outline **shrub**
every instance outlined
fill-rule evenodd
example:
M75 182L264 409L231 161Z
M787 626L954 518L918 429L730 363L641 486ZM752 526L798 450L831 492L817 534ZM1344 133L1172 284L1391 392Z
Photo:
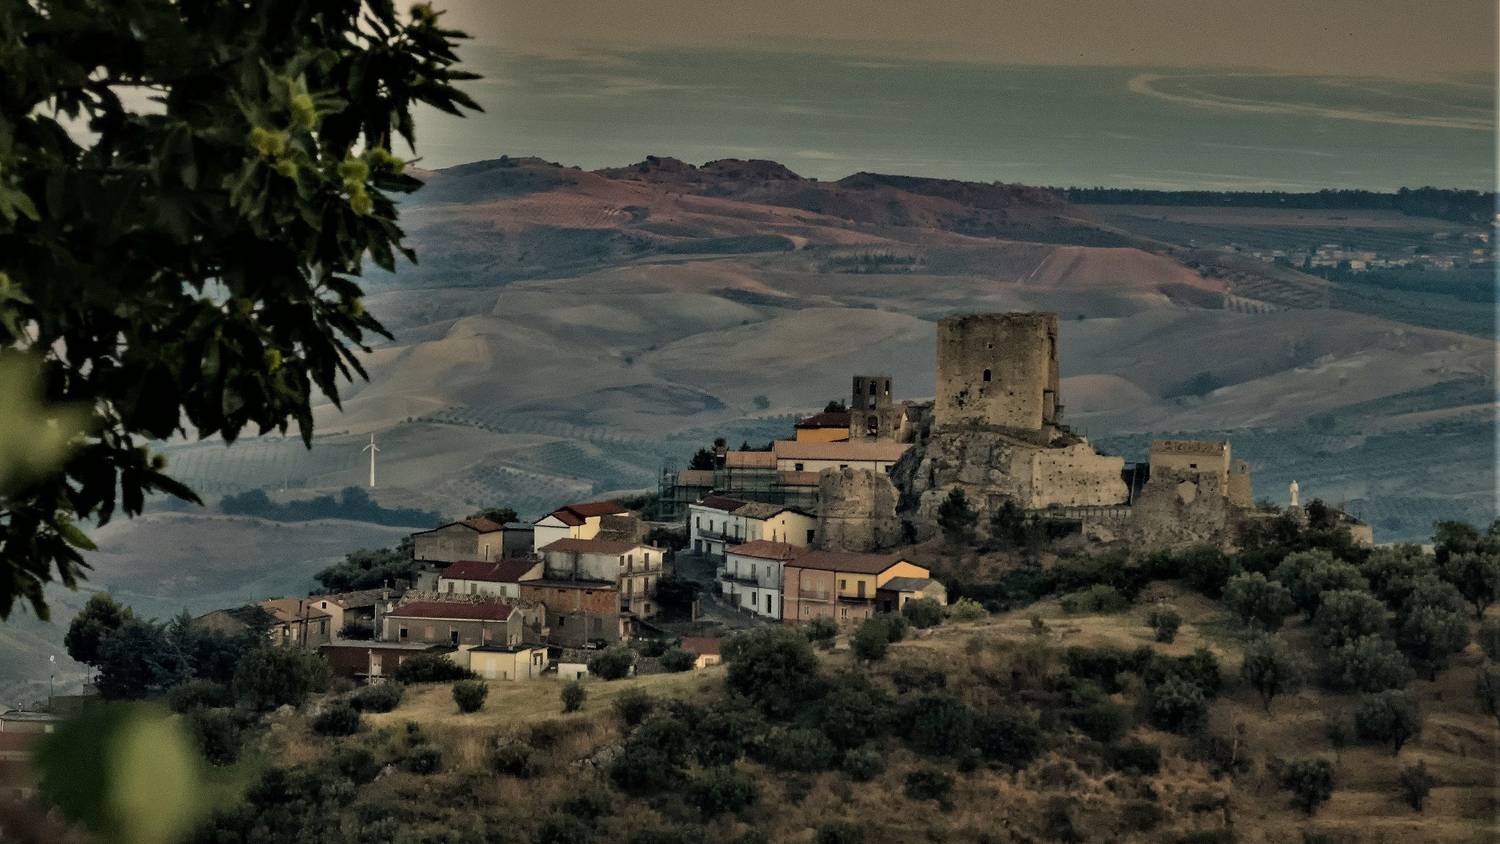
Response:
M793 728L778 737L774 735L765 749L765 762L772 767L784 771L816 772L831 767L836 759L837 751L833 744L822 732L807 728Z
M1331 647L1345 643L1362 636L1380 634L1386 627L1386 607L1372 595L1363 590L1331 590L1322 594L1315 618L1325 645Z
M946 809L950 804L950 798L953 782L951 775L932 767L923 767L909 773L904 779L904 793L907 798L914 800L934 800Z
M193 680L171 689L167 695L167 702L173 712L184 714L196 709L228 707L234 704L234 696L230 689L222 684L206 680Z
M1422 725L1421 715L1415 699L1408 692L1386 691L1362 696L1354 712L1354 723L1357 736L1364 740L1389 743L1395 756L1407 741L1420 734Z
M1148 832L1158 827L1165 818L1165 811L1156 803L1149 800L1139 799L1128 801L1122 805L1120 817L1121 823L1127 830L1135 832Z
M985 758L1019 769L1027 766L1040 754L1043 744L1043 734L1035 719L1023 710L995 709L973 716L973 742Z
M241 728L239 720L233 712L225 709L195 708L186 716L185 723L188 732L204 757L211 765L220 766L233 765L238 759L241 747Z
M392 711L398 706L403 696L403 687L397 683L387 682L377 685L367 686L359 689L350 696L350 704L356 711L371 713L384 713Z
M1217 696L1222 688L1222 678L1217 658L1206 648L1199 647L1193 654L1182 657L1171 657L1156 654L1148 648L1142 648L1136 657L1137 661L1144 666L1143 676L1148 687L1159 685L1168 677L1177 677L1188 681L1197 686L1207 699L1211 700Z
M1438 671L1446 667L1451 657L1464 649L1469 641L1469 629L1467 620L1462 613L1437 606L1423 605L1413 607L1403 613L1396 635L1397 645L1414 665L1425 670L1429 679L1434 679Z
M687 802L697 808L706 819L730 812L740 812L753 806L760 798L759 785L753 775L728 767L720 767L707 770L689 783L686 794Z
M1274 578L1287 586L1297 607L1303 611L1308 619L1312 619L1321 603L1322 593L1341 590L1368 591L1368 583L1355 566L1335 559L1327 550L1316 550L1289 554L1275 570Z
M453 684L451 692L454 701L461 713L471 713L479 711L483 706L488 694L489 688L488 684L482 680L461 680Z
M699 830L682 826L652 826L632 832L626 840L626 844L700 844L704 839L704 834Z
M892 639L890 617L883 615L878 615L865 620L856 631L851 640L852 649L855 655L862 660L873 662L885 657Z
M532 748L520 742L512 741L497 745L490 753L490 766L495 773L522 779L528 779L540 773L540 767L535 760Z
M695 655L679 647L675 647L667 650L660 658L660 664L667 672L679 673L691 670L695 667L697 659Z
M442 766L442 755L439 749L429 744L421 744L409 750L407 754L402 758L400 767L408 772L420 775L430 775L439 772Z
M731 700L717 704L706 712L696 726L696 754L700 764L707 766L731 764L739 759L748 751L760 746L769 730L768 724L757 708Z
M1129 713L1124 707L1105 699L1090 702L1068 710L1065 714L1066 721L1093 740L1106 743L1116 740L1125 734L1131 726Z
M331 737L346 736L357 733L361 726L361 717L358 711L346 703L340 702L330 705L311 720L310 727L318 735Z
M1475 696L1482 711L1494 717L1500 724L1500 666L1493 664L1487 664L1482 666L1476 676L1475 689Z
M1223 594L1224 603L1238 616L1242 623L1268 631L1275 631L1281 627L1286 616L1293 612L1296 608L1290 591L1279 581L1269 580L1260 572L1249 572L1236 575L1227 582Z
M641 723L655 709L656 701L650 694L639 688L629 688L616 697L612 705L615 712L625 726L633 727Z
M1126 741L1108 747L1106 753L1106 762L1116 770L1134 775L1149 776L1158 773L1161 763L1161 752L1158 746L1138 741Z
M853 822L840 820L822 822L817 828L814 844L863 844L865 839L863 826Z
M724 655L728 663L726 683L730 689L756 702L769 716L785 717L797 713L807 701L815 699L821 691L818 675L818 661L807 638L792 628L779 625L761 628L735 636L726 643Z
M1129 605L1129 601L1112 586L1097 584L1086 589L1063 596L1060 601L1063 611L1070 613L1089 612L1096 613L1113 613L1122 611Z
M1195 731L1201 727L1206 717L1208 702L1202 689L1196 684L1173 674L1150 690L1148 708L1149 718L1153 725L1174 732L1183 733Z
M1280 776L1281 788L1292 792L1292 805L1310 816L1331 797L1334 785L1334 767L1328 760L1319 758L1298 760L1287 764L1283 769Z
M924 695L908 702L903 706L902 720L906 727L905 741L917 752L936 756L955 757L971 746L974 732L973 715L965 705L955 698L945 695Z
M940 505L937 512L937 521L946 543L951 546L964 546L972 543L978 515L968 502L962 489L954 487Z
M1167 606L1159 606L1152 609L1148 617L1148 624L1152 627L1156 641L1164 643L1170 643L1174 641L1182 622L1181 616L1174 608Z
M1440 564L1439 573L1442 578L1453 585L1471 605L1476 619L1482 618L1486 608L1495 602L1500 595L1500 555L1490 549L1471 553L1455 554Z
M1271 703L1275 696L1297 692L1302 687L1307 671L1304 662L1274 637L1263 635L1250 643L1246 648L1241 673L1243 679L1260 694L1265 711L1269 712Z
M1381 636L1363 636L1330 649L1324 680L1328 686L1336 690L1371 692L1405 688L1413 673L1405 658L1390 640Z
M1500 619L1491 618L1485 621L1480 625L1478 638L1483 652L1492 660L1500 660Z
M565 814L557 814L549 817L539 826L534 839L535 844L585 844L593 838L593 831L585 822L578 818Z
M1370 584L1371 591L1393 607L1403 603L1419 570L1427 566L1417 546L1401 546L1393 548L1380 548L1373 550L1368 558L1358 568Z
M832 618L824 617L818 617L808 622L802 627L802 631L809 641L825 649L832 646L839 631L838 625Z
M1083 841L1085 836L1077 829L1074 815L1075 801L1070 797L1056 796L1049 799L1043 808L1042 824L1044 837L1050 840L1074 843Z
M312 693L325 690L329 679L329 665L320 655L294 648L259 647L242 656L236 666L231 686L237 699L256 710L269 710L285 705L300 707Z
M885 770L885 760L882 754L872 749L855 749L846 752L841 766L843 771L852 779L859 782L866 782L872 780Z
M588 661L587 666L590 674L607 681L622 679L628 676L634 664L635 656L633 651L625 647L612 647L600 653Z
M1214 777L1231 776L1247 772L1251 766L1242 727L1233 738L1210 733L1199 733L1191 738L1187 754L1190 758L1203 762L1208 765Z
M1189 586L1200 593L1216 599L1221 596L1225 585L1229 579L1240 572L1240 563L1234 558L1226 555L1214 546L1204 545L1189 549L1177 555L1176 563Z
M474 673L441 654L418 654L402 661L395 669L392 676L398 682L407 684L424 683L452 682L477 677Z
M960 623L977 622L989 618L989 612L978 602L970 598L961 597L946 608L946 613L949 620Z
M608 793L597 789L582 790L558 804L559 811L565 814L580 818L588 822L593 823L612 814L613 810L613 803Z
M560 695L564 713L578 712L584 704L587 694L582 684L576 679L563 686Z
M1414 811L1422 812L1427 798L1435 782L1433 778L1428 772L1424 761L1419 760L1418 764L1404 767L1399 775L1398 784L1403 797Z
M947 675L942 670L920 666L916 666L908 669L892 673L889 677L899 693L904 694L914 691L923 692L940 690L947 686Z
M363 785L373 781L382 769L374 755L368 748L355 746L341 748L333 757L334 768L343 776L356 785Z
M930 628L938 625L942 622L944 614L942 605L932 598L909 599L901 608L901 614L912 626L921 629Z
M1138 671L1144 667L1140 656L1120 649L1071 647L1064 653L1064 663L1071 677L1095 681L1105 692L1118 693L1123 689L1119 679L1121 674Z
M819 728L837 748L846 749L859 746L869 739L883 734L894 717L895 705L884 691L873 686L860 674L847 675L832 685L829 692L820 703L815 712Z

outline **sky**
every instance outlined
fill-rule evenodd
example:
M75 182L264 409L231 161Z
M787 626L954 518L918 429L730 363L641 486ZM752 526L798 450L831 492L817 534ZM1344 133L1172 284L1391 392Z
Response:
M870 58L958 60L1001 64L1194 68L1251 68L1284 72L1421 80L1494 73L1496 50L1496 3L1492 0L927 0L547 0L439 0L435 5L449 11L446 21L474 35L479 43L514 50L563 56L595 49L748 49L847 54Z

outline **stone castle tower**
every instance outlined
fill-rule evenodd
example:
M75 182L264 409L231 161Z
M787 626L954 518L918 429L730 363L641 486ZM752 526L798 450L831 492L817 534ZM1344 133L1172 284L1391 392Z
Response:
M894 402L892 394L892 378L888 375L857 375L853 377L850 407L849 440L892 440L896 438L900 422L902 407Z
M949 316L939 322L937 332L937 390L933 415L934 427L977 426L1040 433L1057 425L1061 416L1057 352L1058 320L1056 313L994 313Z

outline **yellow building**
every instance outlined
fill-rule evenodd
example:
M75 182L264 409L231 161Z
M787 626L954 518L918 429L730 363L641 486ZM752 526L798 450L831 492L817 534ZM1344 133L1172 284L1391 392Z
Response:
M850 414L846 411L825 411L798 421L795 425L795 442L834 442L845 441L849 439Z
M783 620L805 621L820 617L832 618L841 624L862 621L878 612L878 591L894 578L929 579L930 571L897 555L891 555L828 551L809 551L784 564L782 590Z
M540 676L547 668L547 650L545 646L526 644L507 645L497 644L488 644L465 649L469 669L483 679L510 681L529 680Z

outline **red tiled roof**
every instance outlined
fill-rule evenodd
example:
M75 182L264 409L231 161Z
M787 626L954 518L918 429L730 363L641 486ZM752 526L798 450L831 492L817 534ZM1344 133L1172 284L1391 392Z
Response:
M549 516L555 517L566 525L573 526L581 525L589 518L618 514L629 513L628 509L616 502L611 500L600 501L566 505L551 512Z
M702 470L686 469L679 472L678 481L680 485L687 486L711 486L714 482L714 472L711 470Z
M756 540L727 548L726 553L763 559L778 560L789 560L805 549L786 543L763 540Z
M472 528L481 533L486 533L501 530L502 526L498 523L484 517L474 517L461 520L459 523Z
M728 451L725 456L725 467L730 468L776 468L776 455L770 451Z
M702 506L728 513L734 512L746 505L746 501L725 496L717 495L707 495L698 504Z
M790 564L803 568L864 574L878 574L905 560L902 556L894 554L875 554L818 550L801 552Z
M683 637L681 644L681 649L698 656L709 655L719 655L721 651L721 642L720 638L700 637Z
M773 442L773 453L777 459L794 459L840 461L896 461L910 448L910 444L885 441L795 442L785 440Z
M289 598L273 599L259 602L255 605L268 612L280 623L292 623L310 620L330 618L329 614L312 606L311 602L318 599L315 597L307 599Z
M539 549L544 552L549 551L583 553L616 554L623 554L642 547L660 550L641 542L595 539L561 538Z
M831 428L848 429L850 421L850 413L846 411L824 411L796 422L794 427L798 429L810 429Z
M387 615L393 617L501 621L508 619L514 610L513 606L506 602L495 600L483 601L416 601L395 607Z
M440 576L446 579L509 583L519 582L520 578L540 564L536 561L524 558L495 561L479 561L467 560L455 561L441 571Z

